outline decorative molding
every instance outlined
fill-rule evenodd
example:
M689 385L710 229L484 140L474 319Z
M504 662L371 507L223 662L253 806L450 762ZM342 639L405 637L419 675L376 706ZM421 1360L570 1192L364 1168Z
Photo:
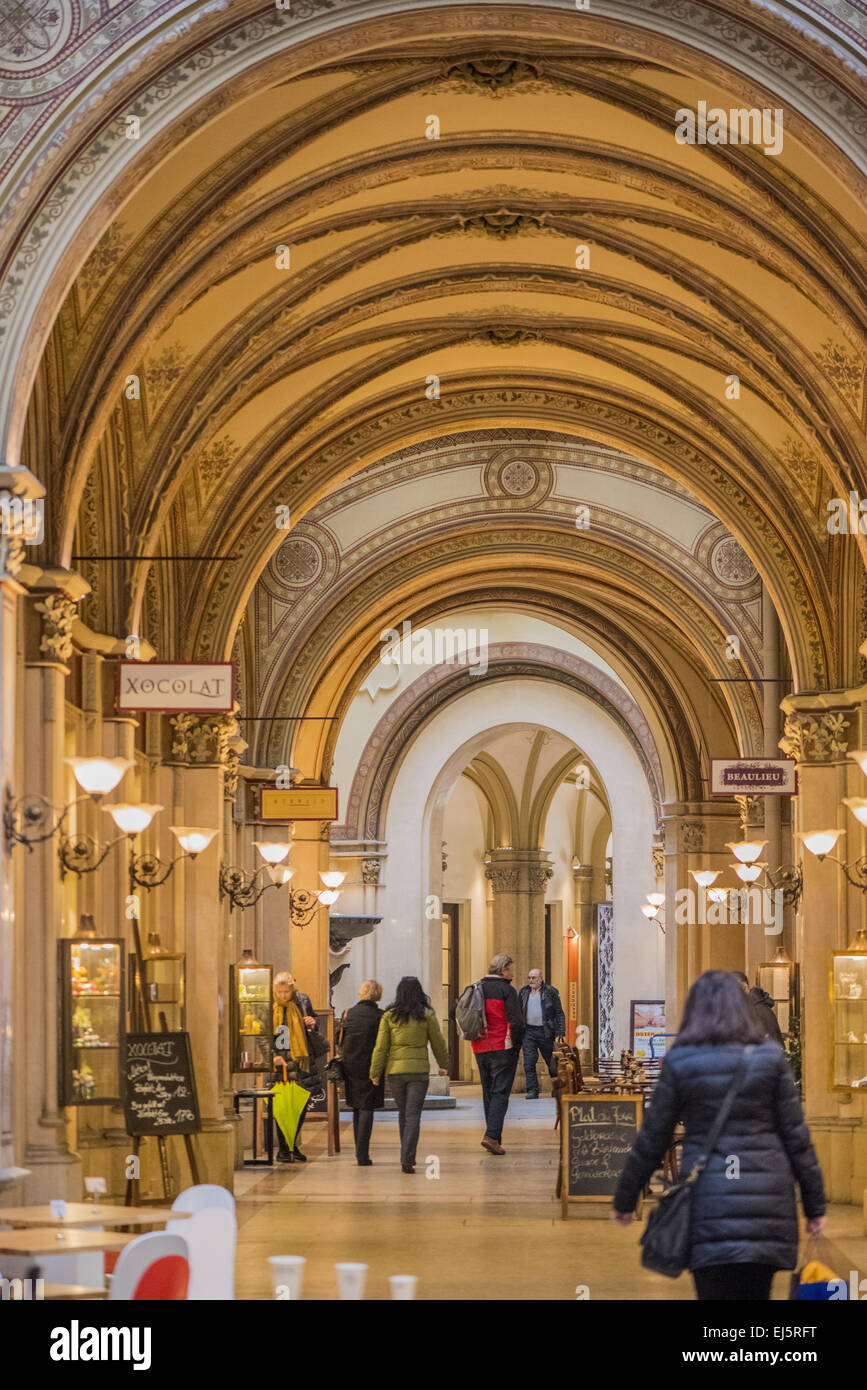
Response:
M692 854L702 853L705 846L705 827L701 821L687 821L680 826L680 848L683 853Z
M734 799L738 805L742 832L746 832L748 826L760 826L764 824L764 802L762 797L749 795L736 795Z
M851 721L838 711L814 715L808 714L788 714L785 721L784 734L778 745L787 755L793 757L800 763L826 763L847 753L849 743L847 733Z
M649 726L627 691L590 664L566 652L540 644L498 643L488 646L488 671L484 677L476 677L468 666L444 665L428 669L394 701L381 717L360 755L347 801L343 838L380 841L386 796L404 753L424 725L446 704L483 683L522 677L540 677L567 686L602 707L627 737L642 767L657 808L662 803L663 776Z
M485 878L491 882L494 893L518 892L520 875L518 867L511 867L495 865L487 865L485 869Z
M651 854L653 874L656 879L661 879L664 875L664 845L660 844L654 844L651 849Z
M362 858L361 865L362 883L366 886L378 887L380 882L380 877L382 865L382 859L378 858Z
M66 664L73 653L72 628L77 612L77 604L63 595L51 594L34 604L35 610L42 615L42 629L39 650L48 660Z
M611 1059L614 1055L614 1042L615 1038L614 1019L615 998L614 989L615 972L613 903L596 905L598 991L597 1036L598 1057Z
M237 788L238 760L229 742L238 737L238 722L233 714L223 714L211 717L188 713L181 713L170 718L169 723L175 732L171 748L171 757L181 763L196 764L218 764L232 768L230 775L234 777Z

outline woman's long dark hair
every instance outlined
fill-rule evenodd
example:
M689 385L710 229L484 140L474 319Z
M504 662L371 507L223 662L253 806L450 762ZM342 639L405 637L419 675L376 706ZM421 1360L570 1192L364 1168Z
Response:
M427 1011L431 1007L429 997L425 994L417 977L405 976L399 982L396 988L394 1001L388 1006L388 1010L398 1022L404 1023L410 1020L424 1021Z
M753 1044L765 1041L765 1029L753 1014L748 997L735 975L728 971L710 970L699 976L690 989L685 1003L681 1024L674 1047L681 1045L719 1045L729 1043Z

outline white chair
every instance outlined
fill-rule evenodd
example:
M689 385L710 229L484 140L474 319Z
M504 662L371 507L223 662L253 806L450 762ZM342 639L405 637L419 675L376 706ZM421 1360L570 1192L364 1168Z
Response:
M235 1299L234 1273L237 1226L232 1195L224 1188L214 1185L198 1185L180 1194L173 1204L173 1210L192 1212L188 1218L167 1223L165 1232L182 1236L189 1249L190 1277L187 1301L230 1301Z
M182 1301L186 1300L190 1274L187 1242L179 1235L159 1231L138 1236L123 1248L117 1260L108 1296L109 1301Z
M220 1208L235 1213L235 1201L233 1195L224 1187L213 1184L198 1184L182 1191L172 1204L172 1210L195 1212L208 1208Z

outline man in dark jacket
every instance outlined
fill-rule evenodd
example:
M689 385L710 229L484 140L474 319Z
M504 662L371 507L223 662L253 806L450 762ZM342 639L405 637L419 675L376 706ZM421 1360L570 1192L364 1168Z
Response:
M747 975L742 972L732 972L741 983L743 990L748 996L752 1013L768 1038L784 1047L784 1041L773 1005L773 1000L769 994L758 986L750 987Z
M376 980L365 980L359 990L359 1002L343 1015L341 1035L341 1057L345 1079L345 1099L353 1114L353 1128L358 1166L371 1166L369 1147L375 1111L384 1107L384 1079L374 1086L370 1079L370 1065L376 1042L383 1011L377 1005L382 995L382 987Z
M528 984L521 989L519 996L525 1029L522 1045L522 1050L526 1081L526 1099L539 1099L539 1084L537 1072L537 1060L540 1052L546 1064L551 1077L556 1076L557 1068L553 1055L554 1042L565 1035L565 1018L558 990L543 980L541 969L531 969L528 975Z
M488 974L480 981L485 999L487 1030L484 1036L471 1044L479 1070L482 1088L486 1130L481 1143L492 1154L503 1155L505 1151L501 1144L502 1130L517 1066L517 1062L524 1031L524 1023L517 994L511 983L514 961L508 954L498 954L491 960Z

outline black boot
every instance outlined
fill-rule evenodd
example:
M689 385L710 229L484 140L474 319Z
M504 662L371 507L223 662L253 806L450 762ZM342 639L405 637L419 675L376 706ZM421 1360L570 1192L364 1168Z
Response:
M304 1163L307 1161L307 1158L296 1145L293 1151L292 1156L293 1161Z

